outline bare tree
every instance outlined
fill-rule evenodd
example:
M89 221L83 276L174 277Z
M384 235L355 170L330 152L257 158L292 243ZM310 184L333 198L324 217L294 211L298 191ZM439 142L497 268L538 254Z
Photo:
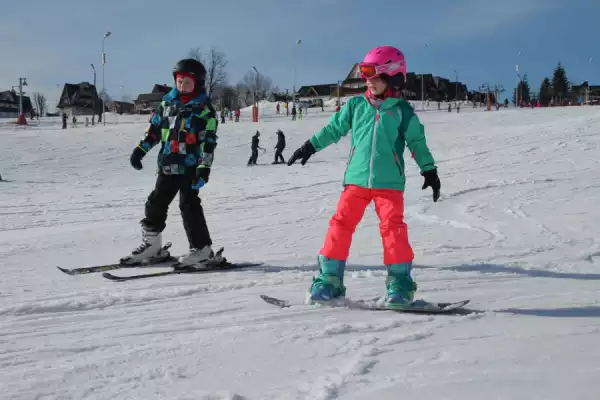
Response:
M45 114L47 110L47 101L46 96L38 92L34 92L33 95L34 104L35 104L38 111L38 115L41 116L45 115Z
M228 63L224 54L216 49L215 47L212 47L207 55L206 64L205 66L207 70L206 85L209 96L218 91L224 86L227 76L225 69Z
M240 107L245 107L252 104L253 102L253 94L252 89L247 86L244 83L240 82L236 85L235 89L236 91L239 104Z
M188 51L188 57L196 60L202 63L205 67L207 72L205 82L208 95L214 97L218 95L220 90L226 83L227 76L226 69L228 62L224 53L219 51L218 49L213 46L206 54L202 53L199 47L193 48Z
M201 52L199 47L195 47L197 48L193 48L188 51L188 57L192 59L194 59L202 63L204 63L202 52Z
M236 109L239 105L239 96L236 88L229 86L223 86L220 91L220 95L221 105L229 109Z
M271 78L265 75L258 73L254 70L249 70L245 75L242 81L242 83L247 89L251 91L252 95L256 97L256 102L262 99L266 99L271 92L273 88L273 84Z

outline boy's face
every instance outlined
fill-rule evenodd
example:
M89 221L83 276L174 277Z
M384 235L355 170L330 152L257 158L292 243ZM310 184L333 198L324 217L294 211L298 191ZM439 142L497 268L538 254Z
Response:
M368 79L366 80L367 86L373 95L378 96L382 94L383 94L386 89L386 83L379 77L375 77L377 78Z
M192 78L185 76L178 76L176 80L176 86L178 90L182 93L189 93L193 92L194 88L194 82Z

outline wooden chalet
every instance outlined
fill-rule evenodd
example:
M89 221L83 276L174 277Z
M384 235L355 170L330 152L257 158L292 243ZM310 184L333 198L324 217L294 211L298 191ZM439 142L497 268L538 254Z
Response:
M600 85L591 85L586 81L579 85L572 85L571 90L572 95L571 96L573 101L578 103L581 98L582 103L586 103L594 105L600 104Z
M279 102L284 103L288 102L292 100L292 94L280 93L271 93L267 99L268 101L273 102Z
M17 118L19 113L19 95L13 90L6 91L0 92L0 118ZM33 110L31 99L27 96L23 96L23 114L29 113Z
M102 113L102 102L98 95L96 88L94 85L87 82L82 82L77 84L65 83L63 90L58 103L57 108L68 115L72 116L97 115Z
M445 78L434 76L431 74L417 74L413 72L408 72L405 85L403 92L404 97L409 100L421 101L421 88L423 82L423 90L424 98L433 101L443 101L455 99L457 84ZM360 77L359 64L355 63L348 74L345 79L332 87L332 96L337 97L342 97L356 95L366 92L367 88L365 80ZM458 89L460 97L464 98L464 94L467 93L467 86L458 81Z
M112 112L119 114L133 114L135 111L135 104L130 102L116 101L112 101L109 106L109 110Z
M158 104L161 102L163 97L173 89L167 85L155 84L153 88L151 93L140 94L134 102L134 112L141 114L148 114L153 112Z

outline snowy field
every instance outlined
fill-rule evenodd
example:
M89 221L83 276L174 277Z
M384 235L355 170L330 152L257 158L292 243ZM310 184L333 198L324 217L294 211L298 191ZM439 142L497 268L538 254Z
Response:
M287 134L286 158L325 123L331 112L310 111L301 122L271 115L255 125L247 120L219 125L220 140L210 181L201 193L215 247L225 246L225 256L232 261L262 261L264 266L243 271L168 277L129 282L110 282L98 274L68 276L55 269L114 262L140 244L138 221L143 217L144 203L154 184L157 148L144 159L144 170L136 171L128 165L130 152L142 136L148 116L114 118L105 126L60 130L57 118L26 129L5 125L0 129L0 173L7 182L0 182L0 399L379 399L599 399L600 390L600 108L569 108L548 109L423 113L428 142L438 162L442 188L441 201L432 203L430 190L421 191L422 179L407 152L406 220L416 256L417 297L438 301L471 300L470 308L486 311L466 316L427 316L303 306L279 309L260 300L261 293L302 303L315 271L315 260L337 202L349 147L348 138L313 157L306 166L271 165L278 127ZM377 217L371 204L355 235L346 279L350 299L372 298L383 294L385 277ZM185 251L187 245L176 200L170 210L164 241L172 241L175 255ZM262 148L257 167L246 168L251 134L260 128ZM120 270L118 274L134 274L136 270Z

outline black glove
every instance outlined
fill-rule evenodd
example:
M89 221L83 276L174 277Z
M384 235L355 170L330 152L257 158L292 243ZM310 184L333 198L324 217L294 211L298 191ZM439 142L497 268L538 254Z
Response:
M441 184L436 169L432 169L434 170L429 170L422 173L422 175L424 178L424 183L422 187L422 191L428 187L431 187L433 191L433 200L435 203L439 199L440 193Z
M130 158L130 162L133 167L137 170L141 170L143 167L141 161L144 157L146 154L140 147L136 147L133 151Z
M301 159L301 165L305 165L308 160L312 155L316 153L316 151L310 140L307 140L302 146L295 151L288 161L287 166L291 166L296 160Z
M210 173L210 168L196 168L195 178L193 179L192 184L192 188L196 190L198 190L201 188L208 182Z

